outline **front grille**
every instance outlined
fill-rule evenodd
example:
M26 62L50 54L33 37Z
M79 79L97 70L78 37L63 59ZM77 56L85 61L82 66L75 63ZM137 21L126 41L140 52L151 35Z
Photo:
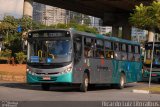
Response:
M53 73L47 73L50 75L59 74L59 72L55 72Z
M35 74L41 75L45 75L45 73L37 73Z

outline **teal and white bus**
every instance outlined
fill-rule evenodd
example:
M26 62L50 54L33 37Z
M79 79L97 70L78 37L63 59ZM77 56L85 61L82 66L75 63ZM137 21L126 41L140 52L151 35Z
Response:
M50 90L50 85L54 83L60 83L79 84L80 90L86 93L88 86L94 84L113 84L120 89L124 87L125 83L136 82L142 80L142 74L141 70L142 66L140 52L140 44L135 42L114 37L110 37L83 32L77 31L73 29L66 30L57 30L36 30L28 32L28 42L27 65L27 83L41 83L42 89L46 90Z
M151 76L152 80L158 81L156 80L160 81L160 42L155 42L154 45L153 59L152 68ZM143 79L145 79L149 80L150 72L151 63L151 59L153 48L153 42L149 42L145 43L144 59L143 66Z

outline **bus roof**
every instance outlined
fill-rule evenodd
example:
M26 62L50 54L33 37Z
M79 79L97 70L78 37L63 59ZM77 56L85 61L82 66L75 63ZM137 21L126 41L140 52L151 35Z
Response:
M140 43L129 40L123 39L117 37L107 36L100 34L96 34L84 32L78 31L75 30L74 33L85 35L90 37L94 37L95 39L95 37L99 39L103 39L113 41L125 43L129 44L140 45Z
M90 37L94 37L95 38L108 40L113 41L125 43L129 44L140 45L138 42L130 41L132 40L127 40L116 37L107 36L100 34L87 33L87 32L78 31L72 28L68 29L44 29L34 30L30 31L30 33L39 32L50 31L54 31L52 30L57 31L69 31L75 34L79 34L84 35Z

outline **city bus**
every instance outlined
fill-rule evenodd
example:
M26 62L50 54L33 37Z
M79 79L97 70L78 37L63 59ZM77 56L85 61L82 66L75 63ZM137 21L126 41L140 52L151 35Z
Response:
M149 80L150 72L151 63L152 53L153 52L152 68L151 75L152 80L153 80L157 81L156 80L160 81L160 42L155 42L154 45L154 53L153 50L153 42L148 42L144 44L145 48L144 46L145 50L144 55L143 70L143 78Z
M28 32L27 61L27 83L40 83L43 90L49 90L52 83L53 84L75 84L79 86L80 91L86 92L89 86L93 86L97 84L110 84L117 88L122 89L126 83L141 81L142 77L142 71L141 73L142 65L140 51L140 44L135 42L114 37L108 37L103 35L84 32L81 32L74 29L70 29L66 30L57 29L55 30L36 30Z

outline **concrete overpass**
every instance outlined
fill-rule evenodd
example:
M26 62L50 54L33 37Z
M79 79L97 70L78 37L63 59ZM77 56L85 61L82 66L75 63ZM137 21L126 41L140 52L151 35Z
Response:
M156 1L154 0L33 0L35 2L36 2L40 3L57 7L78 12L85 14L86 14L101 18L103 21L103 25L107 25L112 26L113 30L113 36L118 36L118 29L121 25L122 29L122 38L129 39L131 39L131 26L128 22L128 18L131 11L132 12L135 6L135 5L139 5L141 3L148 5L153 1ZM28 0L24 0L24 15L32 15L31 9L29 8L32 8L32 0Z

